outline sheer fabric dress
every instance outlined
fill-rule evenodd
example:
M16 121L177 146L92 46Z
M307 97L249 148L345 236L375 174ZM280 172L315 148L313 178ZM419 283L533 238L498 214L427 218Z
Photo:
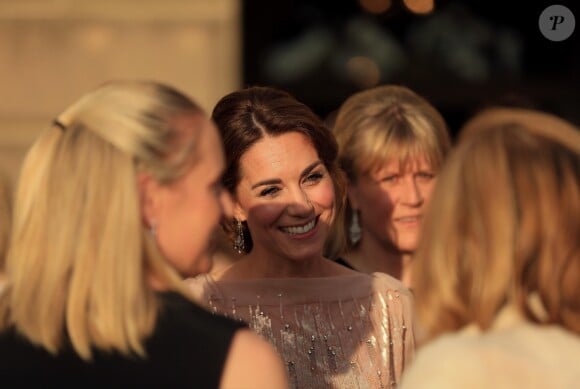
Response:
M187 281L197 299L211 311L244 322L274 345L286 363L291 386L295 388L385 388L394 387L399 380L403 369L412 357L414 348L411 294L399 281L385 274L376 273L371 276L361 273L351 275L321 278L294 278L227 281L216 281L209 275L202 275Z

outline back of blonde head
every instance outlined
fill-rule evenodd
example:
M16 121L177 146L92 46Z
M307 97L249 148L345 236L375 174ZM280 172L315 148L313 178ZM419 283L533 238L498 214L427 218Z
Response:
M11 184L8 178L0 170L0 277L4 270L5 257L10 233L12 214L12 193Z
M13 232L7 260L7 285L0 301L0 327L14 326L29 339L54 353L58 352L66 341L70 341L79 355L86 359L91 358L91 348L114 349L126 354L143 352L143 340L153 329L158 308L153 292L147 283L147 275L152 272L176 289L180 288L178 275L160 256L142 222L136 176L139 171L146 171L161 183L169 182L178 177L191 161L190 155L195 139L187 144L178 141L179 136L170 124L173 117L186 112L200 113L199 108L189 99L169 87L151 82L110 82L86 95L63 112L32 146L24 161L15 200Z
M580 130L562 120L537 112L502 109L500 117L495 109L473 119L463 130L459 146L452 152L439 177L422 231L422 239L416 252L413 273L418 314L428 338L474 323L484 330L490 327L499 311L507 305L515 306L525 318L533 322L557 324L580 334L580 196Z

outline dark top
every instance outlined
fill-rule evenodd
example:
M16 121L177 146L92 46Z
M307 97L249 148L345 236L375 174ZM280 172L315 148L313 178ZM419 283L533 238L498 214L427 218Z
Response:
M339 257L335 260L335 262L353 270L358 270L354 268L350 263L346 262L343 258Z
M69 346L55 357L42 348L33 345L11 330L3 332L0 336L0 384L1 388L58 387L127 387L145 387L174 388L178 387L199 388L218 388L225 362L234 333L245 325L207 312L175 292L159 293L162 305L154 333L145 343L147 358L131 357L123 356L115 352L98 351L93 354L94 361L90 363L83 361Z

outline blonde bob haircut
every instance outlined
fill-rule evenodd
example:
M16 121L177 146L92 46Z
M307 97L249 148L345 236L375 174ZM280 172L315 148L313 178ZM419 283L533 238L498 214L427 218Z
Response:
M333 130L339 145L339 161L349 180L356 182L357 177L380 168L385 163L396 158L404 165L408 159L424 155L431 166L436 169L440 166L451 146L451 142L447 125L440 113L425 99L406 87L393 85L384 85L357 93L348 98L339 109Z
M153 332L159 308L154 292L148 282L151 274L171 288L186 295L176 270L162 258L150 233L144 225L141 213L137 174L144 171L161 183L170 183L182 175L194 162L196 135L183 139L172 126L173 118L181 114L203 114L199 107L188 98L170 87L148 81L118 81L108 83L87 94L64 111L33 145L25 158L15 196L13 229L7 260L7 286L0 299L0 331L12 326L32 342L55 354L69 343L83 359L90 360L95 349L117 351L126 355L144 355L144 339Z
M452 152L441 172L423 226L422 237L414 258L413 281L418 315L427 340L470 324L475 324L484 331L490 328L499 311L506 306L514 306L526 320L540 324L556 324L580 335L580 197L580 130L558 118L543 113L523 110L493 109L475 118L462 129L458 147Z
M394 85L384 85L356 93L347 99L339 109L333 130L339 146L339 163L350 183L356 183L359 177L379 169L386 163L396 158L402 168L409 160L424 156L433 170L437 171L451 147L451 141L447 124L439 112L425 99L406 87ZM352 217L352 210L347 203L345 223L347 231ZM349 238L349 246L353 246Z

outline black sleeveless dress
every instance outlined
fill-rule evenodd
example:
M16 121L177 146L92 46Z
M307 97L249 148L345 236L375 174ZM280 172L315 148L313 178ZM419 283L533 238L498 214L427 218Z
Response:
M163 304L154 333L145 343L147 358L129 357L113 352L95 351L92 362L83 361L70 347L54 356L42 348L35 346L17 334L14 330L4 331L0 336L0 384L1 388L60 387L127 388L131 387L140 388L158 387L163 388L218 388L232 339L236 331L246 325L208 312L176 293L168 292L158 294Z

